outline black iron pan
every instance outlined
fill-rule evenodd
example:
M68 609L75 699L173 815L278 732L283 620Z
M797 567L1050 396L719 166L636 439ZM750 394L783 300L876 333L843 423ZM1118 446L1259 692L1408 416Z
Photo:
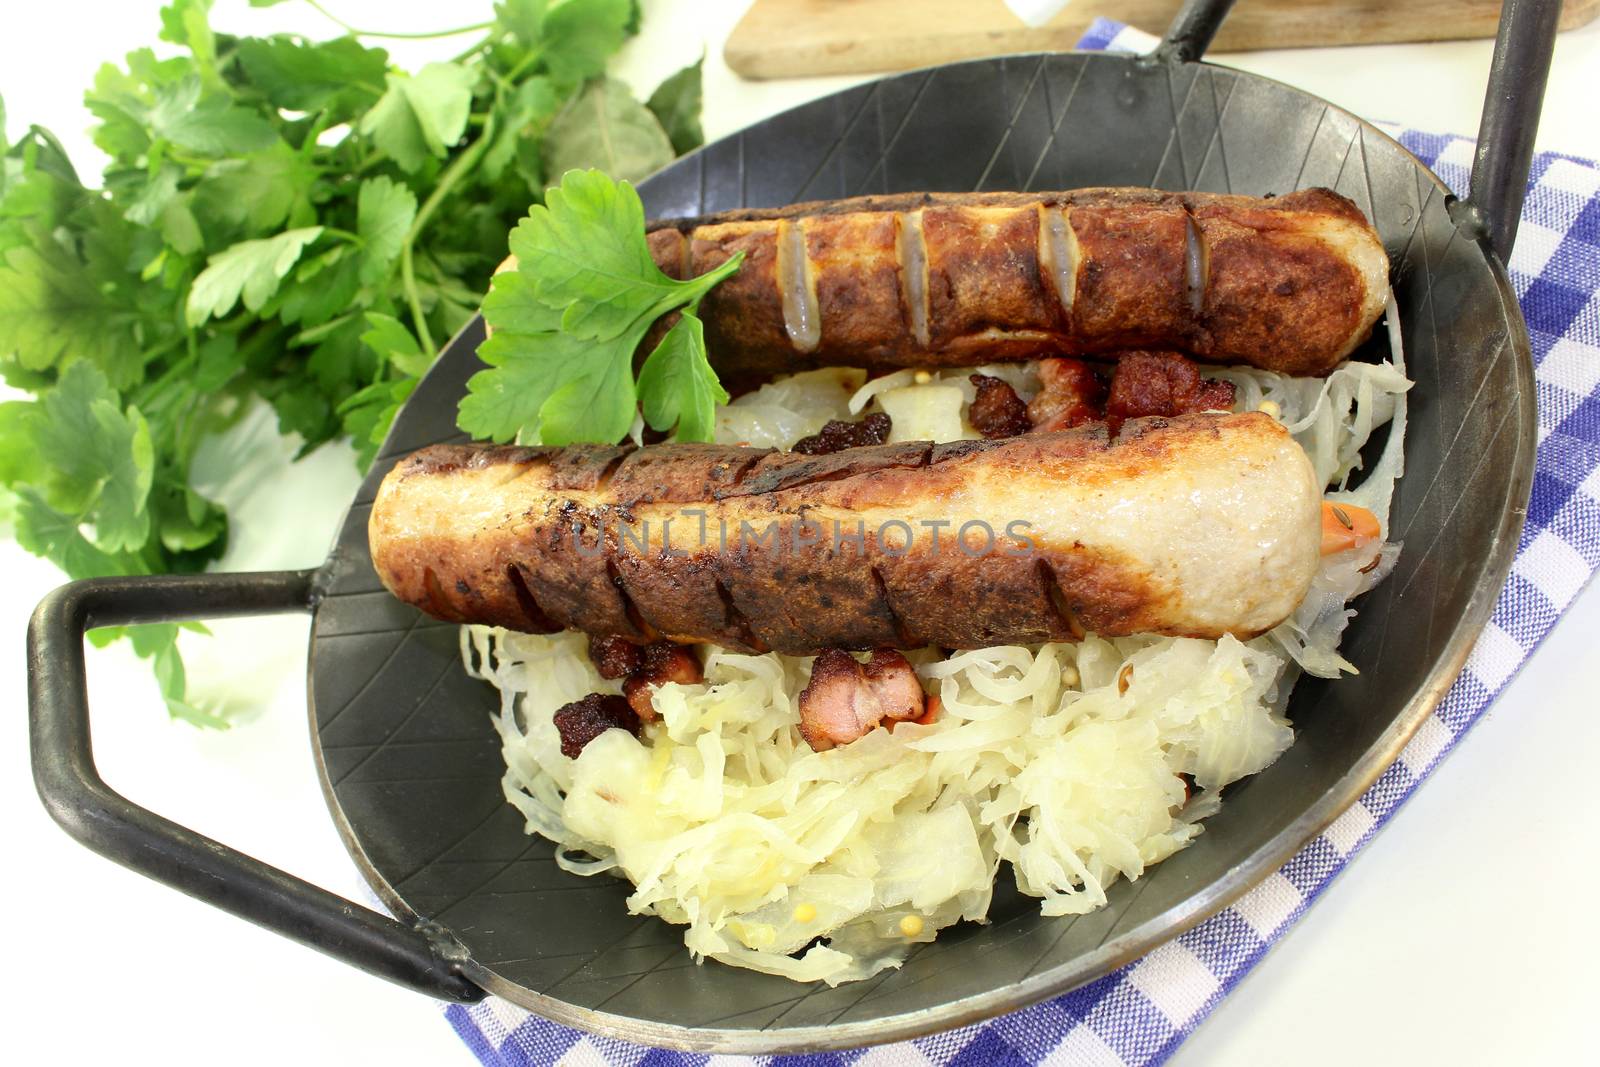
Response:
M1390 254L1412 378L1406 476L1399 485L1391 526L1405 546L1395 573L1363 603L1344 650L1362 674L1333 684L1303 682L1289 707L1299 737L1275 766L1239 785L1196 843L1131 884L1116 885L1105 908L1080 918L1045 918L1002 877L989 925L951 928L893 972L836 990L690 960L677 927L626 914L623 882L564 875L502 797L494 693L459 669L456 628L424 618L383 591L368 560L365 519L377 482L399 456L431 442L458 439L453 418L483 332L477 321L455 338L411 399L352 506L328 561L316 571L88 580L61 587L40 605L28 634L32 751L38 793L71 835L120 863L376 974L440 997L470 1002L490 991L563 1022L654 1045L752 1052L840 1047L903 1038L984 1018L1068 990L1132 959L1224 907L1302 847L1382 773L1453 681L1488 614L1513 557L1530 490L1535 440L1533 370L1526 329L1502 265L1515 234L1559 9L1552 0L1510 0L1503 13L1469 200L1458 202L1424 165L1376 128L1323 101L1276 82L1198 61L1230 3L1190 1L1153 57L1076 53L998 58L903 74L822 98L708 146L640 184L651 215L685 215L871 192L1137 185L1264 194L1326 184L1354 199L1374 221ZM82 635L91 626L288 611L312 613L309 691L314 745L332 813L364 874L398 920L359 907L140 808L101 782L91 754ZM1357 358L1383 354L1381 339Z

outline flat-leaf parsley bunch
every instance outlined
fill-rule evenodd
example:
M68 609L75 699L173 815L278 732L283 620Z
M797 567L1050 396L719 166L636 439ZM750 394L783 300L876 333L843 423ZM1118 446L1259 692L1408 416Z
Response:
M212 30L208 0L175 0L162 10L160 36L174 56L143 47L101 68L84 100L97 122L93 141L111 158L98 188L81 180L56 138L36 125L11 142L0 103L0 378L33 396L0 405L0 505L24 548L51 559L74 578L200 570L226 548L228 516L190 486L189 468L201 436L225 427L257 396L274 406L282 432L299 435L304 453L341 434L353 437L364 466L439 346L473 316L511 228L553 175L572 167L599 167L619 178L641 178L699 142L700 64L668 79L645 105L605 74L606 62L638 27L636 0L498 0L490 21L436 36L474 35L456 58L405 72L370 41L390 35L354 30L327 42L288 35L237 37ZM174 625L133 629L134 649L153 661L170 711L198 723L217 720L187 700ZM596 322L584 337L619 344L611 324ZM101 643L123 631L95 631Z

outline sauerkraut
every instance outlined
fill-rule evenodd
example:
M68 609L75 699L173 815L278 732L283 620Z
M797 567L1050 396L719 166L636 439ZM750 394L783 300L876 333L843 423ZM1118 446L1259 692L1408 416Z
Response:
M1005 869L1047 915L1082 914L1103 905L1116 879L1132 880L1197 837L1226 785L1269 766L1294 739L1283 709L1300 670L1329 678L1353 669L1336 651L1356 596L1386 575L1400 549L1393 545L1329 556L1299 611L1273 631L1252 641L1138 637L939 654L935 649L908 654L927 690L941 697L941 713L928 725L905 721L828 751L813 752L799 736L797 700L809 677L811 658L704 648L704 682L661 685L652 696L658 716L637 739L621 729L603 733L572 760L563 755L552 715L591 692L619 692L590 663L582 633L533 636L476 626L461 631L466 669L499 689L506 795L534 832L557 844L556 861L578 876L620 875L635 885L628 908L686 926L685 943L695 955L803 981L848 982L899 965L914 945L963 920L985 922L995 879ZM1400 471L1407 380L1395 330L1390 363L1348 363L1324 379L1295 379L1254 369L1208 369L1236 383L1239 410L1270 410L1290 429L1334 494L1375 511L1386 533L1389 496ZM1038 386L1031 366L892 373L868 382L860 370L826 368L780 379L736 400L717 414L718 441L784 448L829 420L881 409L892 415L895 440L976 437L966 417L972 369L1005 377L1026 399ZM1385 424L1392 429L1371 470L1363 471L1363 446Z

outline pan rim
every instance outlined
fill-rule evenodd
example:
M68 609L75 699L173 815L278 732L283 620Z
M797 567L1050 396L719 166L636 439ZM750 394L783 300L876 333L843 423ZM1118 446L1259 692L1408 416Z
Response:
M771 1029L691 1028L576 1006L514 982L468 956L457 966L461 974L485 990L556 1023L630 1042L682 1051L739 1054L805 1053L853 1048L910 1039L979 1022L1044 1001L1087 984L1152 951L1226 909L1293 857L1355 803L1390 766L1454 684L1486 623L1509 575L1531 495L1537 439L1537 413L1531 340L1506 269L1482 241L1458 226L1483 258L1493 278L1506 319L1516 395L1508 418L1516 418L1516 454L1495 534L1470 597L1428 673L1396 717L1341 778L1295 819L1222 875L1169 908L1084 955L1006 986L930 1007L869 1020ZM312 686L317 660L315 616L308 640L307 702L313 754L321 788L338 833L363 877L385 906L405 922L423 921L385 879L367 855L336 796L322 750ZM767 116L765 122L826 99L884 81L939 70L1071 55L1106 62L1156 63L1148 56L1076 50L979 58L886 75ZM1339 106L1282 81L1219 64L1194 63L1281 88L1321 105L1399 150L1436 186L1447 207L1457 198L1432 169L1381 128ZM463 327L457 338L473 328L480 315ZM379 456L391 451L387 440ZM681 158L693 159L703 148Z

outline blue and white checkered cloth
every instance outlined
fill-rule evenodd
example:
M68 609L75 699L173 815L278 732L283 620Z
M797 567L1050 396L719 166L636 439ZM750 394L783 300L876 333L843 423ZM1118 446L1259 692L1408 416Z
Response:
M1543 152L1534 160L1524 213L1509 268L1531 335L1537 370L1539 441L1531 505L1510 579L1463 673L1433 715L1371 789L1304 850L1226 911L1112 974L1053 1000L979 1024L900 1044L807 1057L785 1057L784 1062L873 1067L1002 1062L1150 1065L1163 1062L1296 920L1486 709L1600 565L1600 163ZM710 1057L661 1051L567 1029L493 997L472 1007L450 1006L447 1018L482 1062L492 1067L637 1065L699 1067ZM1389 127L1384 127L1460 194L1467 189L1474 142L1467 138ZM1103 18L1089 29L1081 48L1146 51L1154 38ZM772 1061L717 1056L717 1065Z

